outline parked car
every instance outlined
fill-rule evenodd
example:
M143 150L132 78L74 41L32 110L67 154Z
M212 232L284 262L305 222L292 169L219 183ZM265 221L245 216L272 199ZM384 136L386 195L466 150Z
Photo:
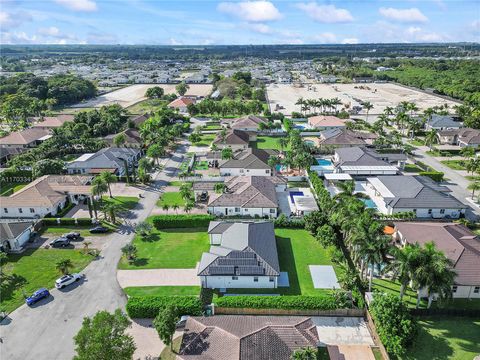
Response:
M34 304L42 299L49 297L50 295L49 291L45 288L41 288L33 293L32 295L26 298L26 300L25 300L27 305L30 306Z
M106 227L100 226L96 226L96 227L89 229L90 233L105 233L109 231Z
M183 315L185 316L181 316L180 320L176 323L176 327L177 329L179 328L183 328L185 326L186 322L187 321L189 317L188 315Z
M208 193L204 191L204 192L201 193L199 199L199 201L203 202L207 201L208 197Z
M55 287L59 289L61 289L77 281L81 280L83 276L82 274L75 273L73 274L67 274L63 276L55 281Z
M70 240L76 240L80 237L80 233L76 232L72 232L68 233L61 236L64 237Z
M70 245L70 239L69 239L65 237L59 237L61 238L54 239L54 240L50 242L50 246L55 247L66 247Z

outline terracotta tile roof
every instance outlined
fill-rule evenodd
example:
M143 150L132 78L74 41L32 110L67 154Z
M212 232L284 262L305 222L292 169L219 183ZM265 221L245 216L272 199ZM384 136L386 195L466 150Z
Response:
M454 283L461 285L480 285L480 240L475 234L463 225L454 223L414 222L399 222L395 224L396 230L400 232L406 242L412 244L417 243L421 245L433 241L438 249L442 251L453 263L457 276Z
M316 346L318 339L315 326L310 318L297 316L251 316L218 315L211 317L191 317L187 320L178 359L211 360L289 360L294 350L309 346Z
M59 115L50 117L36 117L32 119L36 122L32 125L33 128L37 127L50 128L54 128L61 127L64 123L73 121L74 119L74 115L62 114L63 115Z
M308 118L308 124L312 126L313 127L345 127L347 122L347 120L341 119L335 116L331 116L317 115L319 116L315 116Z
M51 131L40 128L28 128L21 131L14 132L0 139L0 145L27 145L42 138L47 135L51 135Z
M190 104L194 104L195 102L195 100L191 98L187 97L179 97L168 104L168 107L178 108L187 106Z

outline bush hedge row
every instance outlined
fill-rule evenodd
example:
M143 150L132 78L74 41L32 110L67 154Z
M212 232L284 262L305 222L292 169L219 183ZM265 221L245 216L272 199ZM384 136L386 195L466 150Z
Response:
M424 176L426 176L437 182L439 182L443 181L444 175L444 173L443 172L431 171L422 171L424 172L420 172L419 175Z
M181 315L189 315L198 316L202 315L202 302L198 297L194 296L133 296L128 298L126 309L128 315L132 318L155 318L158 314L160 310L171 304L175 305L179 310Z
M45 226L63 226L67 225L69 226L73 226L78 224L80 226L88 226L92 225L92 219L88 218L77 218L77 224L75 223L75 219L73 218L60 218L60 224L58 223L57 218L43 218L41 223Z
M152 222L156 229L179 228L187 228L204 227L208 227L210 222L216 218L211 215L158 215L152 217Z
M285 309L314 310L331 310L350 307L347 298L343 296L326 295L324 296L227 296L221 297L215 300L215 305L219 307L232 308L246 308L269 309Z

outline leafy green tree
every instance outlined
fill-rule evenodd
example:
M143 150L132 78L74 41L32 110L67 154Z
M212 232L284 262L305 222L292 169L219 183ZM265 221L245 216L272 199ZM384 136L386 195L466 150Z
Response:
M320 211L312 211L312 212L304 216L305 228L308 231L313 235L317 234L317 229L323 225L326 221L327 220L324 214Z
M74 360L109 360L113 359L120 360L131 360L136 348L133 337L125 332L131 323L127 316L118 309L112 314L106 311L98 311L93 318L85 317L80 330L74 338L76 355L74 356Z
M153 144L149 146L147 150L147 156L151 158L155 161L158 166L159 164L159 158L165 155L165 148L158 144Z
M214 191L217 193L223 193L226 187L227 186L223 183L216 183L214 186Z
M164 308L159 311L158 315L154 318L153 324L160 338L165 345L170 346L170 349L173 350L173 337L176 328L176 324L179 319L179 311L177 307L173 304L169 304Z
M367 101L363 103L363 107L365 108L366 112L366 121L368 122L369 111L374 108L373 104L368 101Z
M480 190L480 181L475 181L471 183L470 183L467 188L472 191L471 197L474 198L475 191L476 191Z
M337 236L334 230L331 226L327 224L322 224L317 230L315 237L318 242L324 247L326 248L330 246L338 245Z
M137 247L134 244L130 243L127 244L121 248L122 253L127 259L129 263L131 263L136 259L138 250L137 251Z
M386 267L385 272L393 272L393 279L398 279L401 285L400 288L400 299L402 300L409 282L414 279L414 273L420 265L421 257L421 249L418 244L412 245L408 244L403 248L394 248L392 251L393 259Z
M103 210L105 214L105 217L109 219L112 223L116 223L117 216L118 216L123 209L120 204L112 202L108 202L103 205Z
M185 82L180 82L175 88L178 94L181 96L185 95L189 88L189 84L188 86Z
M44 175L63 174L65 165L62 160L52 159L44 159L35 163L32 167L32 177L36 178L40 177Z
M188 138L191 143L197 143L201 141L201 135L197 132L192 132L189 136L189 138Z
M63 275L68 274L70 269L72 269L74 266L71 260L69 259L63 259L56 262L56 269L60 271Z
M428 131L425 136L425 145L427 145L431 151L433 146L437 141L437 132L435 129L431 129L433 130Z
M107 184L109 193L109 197L112 198L111 185L111 184L116 182L117 181L117 177L113 174L107 171L104 171L99 175L102 180Z
M228 160L233 158L233 151L231 147L224 147L221 152L222 160Z
M149 223L145 221L142 221L136 225L135 230L136 233L140 234L140 236L144 237L149 236L153 229L153 226Z
M162 87L158 86L153 86L155 87L148 88L145 94L145 96L149 98L150 99L158 99L163 97L164 95L164 90Z
M318 350L311 347L308 347L304 348L295 350L291 356L291 360L317 360L318 358Z
M126 137L124 133L119 133L121 134L116 135L113 140L113 144L117 147L119 147L123 146L126 142Z

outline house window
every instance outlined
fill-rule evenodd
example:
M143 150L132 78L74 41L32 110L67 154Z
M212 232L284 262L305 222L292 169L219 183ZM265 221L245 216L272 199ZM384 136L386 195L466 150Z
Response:
M274 282L274 277L269 277L269 282Z
M270 173L270 170L267 170L265 171L267 175L268 174Z
M247 212L248 212L248 208L245 208L244 211Z
M445 214L445 209L440 209L440 214Z
M240 208L235 208L235 212L240 212Z
M244 173L244 169L240 169L240 173Z
M273 209L270 209L270 213L273 213L271 214L275 213L275 209L271 208Z
M453 285L452 288L452 293L456 293L458 288L458 286L457 285Z
M35 213L35 212L34 208L30 208L30 213Z
M474 293L476 294L480 293L480 286L476 286L474 289Z
M428 209L428 214L431 215L432 213L432 209Z
M23 213L23 209L21 208L17 209L19 210L19 213Z
M4 213L8 213L8 209L6 208L4 208Z
M238 280L238 277L236 276L232 276L232 280Z
M258 282L258 277L254 277L253 281L256 282Z

